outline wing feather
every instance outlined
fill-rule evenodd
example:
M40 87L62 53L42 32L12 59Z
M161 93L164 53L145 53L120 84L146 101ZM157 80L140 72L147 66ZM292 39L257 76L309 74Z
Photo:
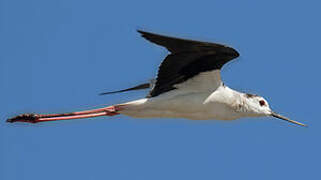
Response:
M217 76L219 76L218 70L220 70L224 64L235 58L239 56L239 54L235 49L221 44L189 40L155 34L138 30L138 31L142 36L151 42L164 47L168 49L171 53L164 59L159 68L154 88L150 92L149 97L154 97L158 95L183 86L177 85L197 76L201 73L203 73L202 81L198 81L201 83L207 83L211 81L204 81L204 72L208 72L215 71ZM219 83L220 85L220 77L215 78L217 82L213 82L212 84L208 84L208 86L213 86L214 90ZM199 87L203 87L205 86L200 84ZM209 79L213 74L213 73L208 77ZM193 85L197 86L194 82Z

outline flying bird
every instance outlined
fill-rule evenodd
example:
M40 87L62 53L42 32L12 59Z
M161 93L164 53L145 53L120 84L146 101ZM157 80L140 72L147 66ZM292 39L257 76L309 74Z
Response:
M176 38L138 30L139 33L146 39L151 42L164 47L170 52L159 67L156 79L150 82L126 89L118 91L108 92L101 94L108 94L149 88L150 90L147 96L144 98L128 102L91 110L81 111L69 113L55 114L22 114L7 120L7 122L25 122L36 123L40 122L86 118L102 116L112 116L121 114L136 118L182 118L196 120L233 120L246 117L261 117L268 116L277 118L302 126L306 125L283 116L271 110L268 103L263 97L256 95L247 93L239 92L228 87L222 82L220 72L223 65L232 60L239 57L239 53L234 49L225 45L214 43Z

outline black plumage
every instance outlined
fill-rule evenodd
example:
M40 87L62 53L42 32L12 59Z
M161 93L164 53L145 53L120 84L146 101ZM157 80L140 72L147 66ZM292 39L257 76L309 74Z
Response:
M165 36L138 30L138 31L143 37L151 42L164 47L168 49L171 53L164 59L159 68L156 80L149 83L141 84L137 86L130 88L117 91L107 92L99 94L104 95L109 94L143 89L152 88L147 97L154 97L158 95L169 91L175 89L174 85L182 83L187 80L197 75L202 72L205 72L214 70L221 69L224 64L233 59L239 56L238 52L232 48L220 44L190 40L183 39Z
M135 86L131 88L123 89L124 90L113 91L101 93L98 95L106 95L110 94L123 92L137 90L146 89L151 87L151 83L146 83L142 84Z
M220 69L224 64L240 55L235 49L220 44L175 38L142 31L138 30L141 35L149 41L164 47L168 49L171 53L164 60L161 64L159 68L158 73L154 87L151 90L148 97L154 97L158 95L169 91L175 89L174 85L181 83L197 75L202 72L205 72Z

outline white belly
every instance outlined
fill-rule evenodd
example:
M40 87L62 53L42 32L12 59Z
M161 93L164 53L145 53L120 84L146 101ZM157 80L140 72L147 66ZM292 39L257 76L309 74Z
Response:
M238 114L233 108L229 106L224 103L213 101L206 101L211 94L212 93L206 92L202 93L198 91L197 93L177 94L173 93L165 96L160 96L153 98L146 98L122 104L123 108L119 113L133 117L140 118L183 118L197 120L207 120L211 119L224 120L231 120L236 119L241 117Z

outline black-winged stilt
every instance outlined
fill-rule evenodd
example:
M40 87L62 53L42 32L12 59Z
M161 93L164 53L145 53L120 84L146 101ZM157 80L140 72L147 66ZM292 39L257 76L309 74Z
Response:
M272 111L267 102L263 97L256 95L239 92L225 86L220 77L220 70L224 64L239 56L238 52L232 48L221 44L182 39L155 34L138 30L142 36L153 43L167 48L170 53L160 65L156 80L149 83L143 84L130 88L118 91L103 93L101 94L106 94L134 90L150 88L150 91L146 98L140 99L133 101L92 110L58 114L23 114L7 120L7 122L26 122L35 123L39 122L85 118L103 116L112 116L120 114L138 118L183 118L197 120L207 120L211 119L224 120L232 120L244 117L253 117L272 116L302 126L307 126L299 122L291 120Z

